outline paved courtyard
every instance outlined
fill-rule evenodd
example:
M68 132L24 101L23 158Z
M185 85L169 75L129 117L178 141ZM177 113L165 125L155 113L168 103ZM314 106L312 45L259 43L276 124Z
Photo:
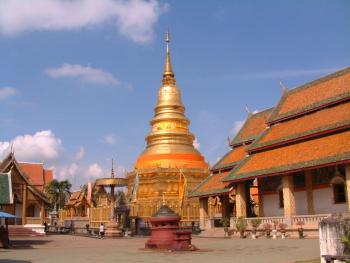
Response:
M147 238L104 239L104 240L76 236L62 235L53 235L39 238L14 239L15 248L6 250L0 248L0 262L15 263L43 263L48 262L52 263L56 262L63 263L67 262L82 263L97 262L101 263L106 262L126 262L131 263L152 262L156 263L160 262L203 263L209 262L214 263L256 262L267 263L293 262L301 260L308 260L318 258L319 256L318 239L312 239L299 240L295 239L274 240L261 239L255 240L247 239L243 240L237 239L205 238L194 238L192 243L201 249L197 252L161 252L157 253L143 250L143 246Z

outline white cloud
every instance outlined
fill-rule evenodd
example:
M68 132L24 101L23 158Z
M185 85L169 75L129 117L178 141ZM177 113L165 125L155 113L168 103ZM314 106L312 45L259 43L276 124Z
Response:
M67 166L62 167L59 172L59 178L60 180L64 180L69 179L75 181L74 178L78 173L80 169L78 165L75 163L73 163Z
M66 63L61 66L57 68L51 68L46 70L46 72L50 77L55 78L78 78L81 82L89 84L114 85L120 84L120 82L114 75L101 69L95 68L88 66L84 66L77 64L68 64Z
M11 141L0 141L0 156L3 158L10 150L12 144L13 144L15 155L18 160L23 161L34 161L38 162L47 161L51 161L56 160L60 158L63 151L62 143L61 139L57 138L54 133L50 130L46 130L40 131L32 135L31 134L20 136L18 136Z
M9 97L16 95L18 92L15 88L9 87L2 87L4 88L0 88L0 100L3 100L8 98Z
M195 140L193 141L193 145L198 151L200 148L200 144L197 139L196 137Z
M240 121L235 121L231 130L231 134L236 135L240 130L244 124L245 122L245 120L238 120Z
M125 36L135 42L142 43L148 43L153 39L154 31L154 27L161 14L167 10L167 5L163 4L156 0L133 0L129 1L121 0L73 0L69 1L65 0L0 0L0 33L7 35L18 34L27 31L62 30L74 30L105 24L115 24L121 35Z
M96 163L94 163L88 167L87 172L87 176L90 178L98 178L103 176L104 174L103 169Z
M79 150L75 155L75 159L78 160L82 160L84 158L85 154L85 149L82 145Z
M111 145L115 145L118 141L118 137L112 134L109 134L105 136L104 137L102 140L103 143Z

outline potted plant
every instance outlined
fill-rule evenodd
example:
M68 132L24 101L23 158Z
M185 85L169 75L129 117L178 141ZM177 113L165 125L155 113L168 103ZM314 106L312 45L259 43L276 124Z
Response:
M343 252L345 255L349 255L350 253L350 230L347 230L343 236L341 238L341 244L342 242L344 249L343 247Z
M244 233L247 227L247 222L244 218L240 217L239 217L236 222L236 228L239 233L240 233L240 238L245 238Z
M295 224L298 226L298 234L300 239L303 238L304 238L303 229L304 222L303 221L299 221Z
M251 221L252 231L251 229L252 239L256 239L257 237L256 232L257 234L257 229L260 225L261 223L261 219L259 219L255 218L257 219L252 219Z
M286 237L286 230L287 224L283 223L279 223L278 227L281 233L282 240L283 239L287 238Z
M279 222L276 220L274 220L273 223L272 238L275 239L277 238L277 226Z
M220 222L223 225L224 229L224 236L227 237L229 236L229 232L230 220L228 217L225 217L221 219Z
M264 229L266 234L266 237L269 238L271 237L271 228L272 228L271 224L267 223L266 222L263 226Z

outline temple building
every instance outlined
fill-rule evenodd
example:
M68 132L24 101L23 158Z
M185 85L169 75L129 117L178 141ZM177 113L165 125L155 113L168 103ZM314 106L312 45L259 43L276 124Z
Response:
M64 207L68 212L66 216L75 217L87 217L89 214L90 202L88 202L87 193L84 189L81 189L81 190L71 193L70 197L66 203Z
M232 171L232 169L247 156L246 147L254 141L267 127L266 122L270 115L273 109L269 109L254 114L250 112L244 124L240 130L230 143L231 150L226 153L211 169L211 175L196 187L191 194L191 197L200 198L201 210L201 218L200 225L202 229L206 229L220 226L220 220L225 217L235 217L236 210L235 207L235 189L232 184L221 181ZM250 196L249 204L250 206L248 212L250 216L257 215L259 214L258 207L259 202L256 181L249 190L248 196Z
M330 213L343 212L348 212L350 207L350 77L350 67L290 90L286 90L277 105L271 111L265 122L266 127L252 143L244 146L245 156L215 185L218 191L232 191L234 195L235 210L232 214L233 218L258 216L262 218L263 222L271 222L275 220L286 223L292 230L301 221L305 224L305 228L316 228L319 221ZM251 208L252 199L248 190L258 186L258 215L252 215ZM202 205L203 221L208 210L206 206ZM198 196L205 183L192 194ZM231 143L234 147L240 132Z
M190 120L185 116L185 108L182 102L180 89L176 85L174 73L170 62L169 39L169 33L167 33L166 61L163 76L162 84L158 92L158 99L154 110L155 114L151 122L151 130L146 139L147 145L145 150L138 158L134 167L134 171L128 174L129 182L130 215L146 220L152 216L159 208L163 204L167 205L182 216L183 221L199 221L199 204L198 199L188 199L187 194L205 178L209 175L209 167L204 158L193 145L195 136L189 131Z
M0 163L0 174L2 178L0 188L0 209L16 216L16 220L10 219L8 223L16 225L23 225L41 233L43 232L43 227L42 225L47 218L47 207L49 202L43 192L44 188L52 179L52 171L43 168L43 164L31 163L18 163L12 152ZM5 194L6 198L4 198L2 190L6 190ZM8 183L11 187L6 187Z

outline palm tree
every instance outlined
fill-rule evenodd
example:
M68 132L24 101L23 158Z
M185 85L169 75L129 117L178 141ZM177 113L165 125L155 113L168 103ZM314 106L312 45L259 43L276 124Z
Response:
M70 195L70 190L72 186L72 185L68 180L60 181L54 179L47 186L46 185L45 192L49 199L51 204L51 209L56 209L58 205L58 209L61 209L64 205L67 196Z

